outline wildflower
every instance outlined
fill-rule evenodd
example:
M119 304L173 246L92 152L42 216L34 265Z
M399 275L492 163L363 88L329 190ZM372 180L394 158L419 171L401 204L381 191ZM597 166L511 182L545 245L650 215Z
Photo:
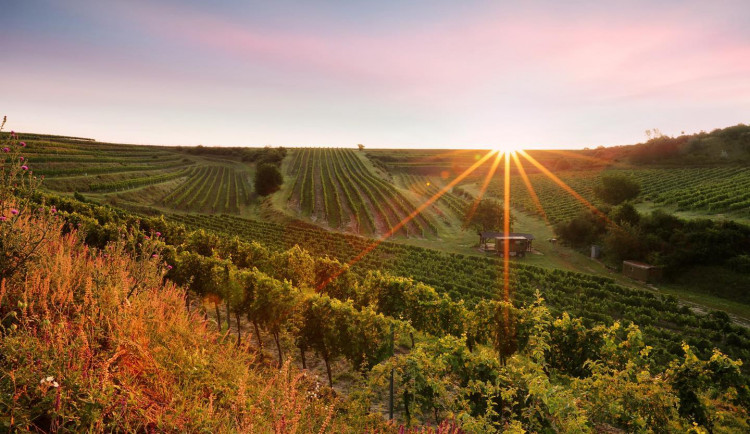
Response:
M158 254L154 254L153 253L152 258L158 258Z
M161 232L157 232L155 233L156 237L160 237L161 236Z
M11 138L15 138L16 136L16 135L15 131L11 131L10 134Z
M19 210L18 210L14 208L10 210L11 214L16 215L20 214L19 213Z
M25 142L21 142L19 143L21 147L26 147L26 143Z
M55 388L59 387L59 382L55 381L53 376L49 376L40 380L40 385L45 385L50 386Z
M170 270L174 268L170 265L166 265L168 266L166 267L169 271Z
M57 212L56 208L57 207L53 206L50 208L50 212L54 214L55 213Z
M7 153L11 151L10 150L8 147L4 147L3 150L3 152Z
M7 219L7 217L5 216L0 216L0 221L6 221Z
M28 166L24 165L23 166L22 164L21 169L25 171L28 170Z
M25 158L22 156L20 156L20 161L23 162Z

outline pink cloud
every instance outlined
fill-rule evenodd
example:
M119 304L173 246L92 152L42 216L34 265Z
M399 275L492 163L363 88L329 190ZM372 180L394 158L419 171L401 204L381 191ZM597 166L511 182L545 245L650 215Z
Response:
M642 19L634 25L632 18L614 19L606 16L592 15L569 21L545 14L487 14L400 31L387 36L358 33L344 33L336 36L284 29L260 28L197 11L142 4L128 10L130 16L158 37L196 47L196 55L221 53L232 61L266 65L272 68L283 68L293 74L321 76L358 86L369 85L378 91L386 90L398 98L399 92L433 99L445 93L449 99L464 91L481 90L488 85L525 77L540 79L545 73L557 89L561 83L576 86L571 92L588 91L600 95L603 90L617 94L635 93L676 82L696 82L721 74L740 74L750 72L750 50L747 45L716 29L711 29L710 44L695 22Z

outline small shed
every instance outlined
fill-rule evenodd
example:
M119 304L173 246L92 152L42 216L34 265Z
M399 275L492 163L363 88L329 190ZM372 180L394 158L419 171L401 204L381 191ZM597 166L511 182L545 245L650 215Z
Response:
M624 275L634 279L649 283L661 280L663 272L662 268L660 267L633 260L625 260L623 263L623 269L622 271Z
M590 257L593 259L598 259L601 255L601 246L597 245L591 245L591 253Z
M511 251L514 251L513 245L523 246L523 251L530 252L532 251L532 243L535 238L534 235L525 233L510 233L506 234L502 232L488 231L479 232L480 240L479 247L485 251L495 251L502 252L502 244L507 237L511 242Z

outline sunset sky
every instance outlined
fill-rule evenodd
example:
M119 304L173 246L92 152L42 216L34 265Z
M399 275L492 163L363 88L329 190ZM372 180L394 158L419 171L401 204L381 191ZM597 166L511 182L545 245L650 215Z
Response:
M645 129L655 128L672 135L750 122L750 1L543 1L527 2L439 1L210 1L44 1L30 0L0 2L0 115L7 115L11 129L90 137L105 141L157 144L351 146L360 142L369 147L485 148L511 145L529 148L574 148L635 143L645 139Z

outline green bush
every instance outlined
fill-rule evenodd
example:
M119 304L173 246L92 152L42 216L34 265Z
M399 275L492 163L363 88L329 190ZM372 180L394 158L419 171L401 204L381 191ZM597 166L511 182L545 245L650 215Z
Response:
M283 177L280 171L275 165L268 163L263 163L257 169L254 182L256 192L263 197L273 193L279 189L283 182Z

